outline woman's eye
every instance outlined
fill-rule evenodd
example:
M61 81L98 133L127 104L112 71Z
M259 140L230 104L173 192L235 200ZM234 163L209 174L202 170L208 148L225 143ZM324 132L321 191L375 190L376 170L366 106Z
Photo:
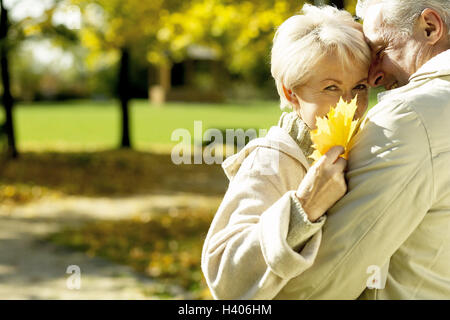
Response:
M359 84L361 85L357 85L357 86L353 88L356 90L366 90L367 88L367 86L363 84Z
M324 89L330 91L334 91L338 90L337 86L333 85L329 86Z

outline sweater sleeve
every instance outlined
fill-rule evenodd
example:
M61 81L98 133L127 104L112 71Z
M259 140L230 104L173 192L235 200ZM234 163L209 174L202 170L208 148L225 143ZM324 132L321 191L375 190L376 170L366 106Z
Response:
M232 180L212 223L204 244L202 255L202 269L214 299L273 299L290 279L297 276L311 266L317 254L321 239L321 227L326 219L313 223L309 222L299 202L295 202L295 190L289 190L283 176L291 170L300 170L295 160L273 149L260 147L255 149L244 161L239 170ZM279 174L265 175L261 165L267 157L279 157Z
M286 240L288 244L293 250L298 252L314 234L318 232L322 227L326 220L326 215L321 216L315 223L311 222L308 217L302 206L295 193L291 192L290 194L291 200L291 212L288 232Z

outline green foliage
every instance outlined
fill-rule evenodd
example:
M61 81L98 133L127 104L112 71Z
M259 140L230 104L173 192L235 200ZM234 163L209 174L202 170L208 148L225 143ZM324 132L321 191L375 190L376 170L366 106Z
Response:
M124 47L129 48L132 56L132 66L137 65L145 71L148 67L148 63L155 65L170 64L183 61L188 57L192 57L192 48L200 46L209 50L233 76L233 81L224 85L235 95L233 87L240 88L242 83L249 87L254 87L266 92L270 88L274 93L270 70L270 51L275 30L286 19L299 11L305 1L277 0L248 0L244 1L232 0L154 0L150 1L134 0L71 0L69 1L57 1L39 17L14 21L11 32L11 43L17 44L26 39L50 39L55 44L63 48L72 50L77 43L81 44L83 48L76 49L76 59L84 62L72 70L81 74L72 78L71 82L78 82L84 89L74 88L75 96L94 94L109 97L113 96L117 81L116 64L119 59L119 50ZM81 30L70 30L63 25L55 25L52 21L53 14L59 9L73 4L80 8L82 15ZM26 72L27 68L22 68L20 87L33 89L42 78L33 81L35 75L31 72L27 79ZM130 82L134 88L138 82L143 87L148 77L144 75L135 81ZM356 0L348 0L345 7L353 13ZM147 94L147 88L139 88L139 98ZM215 82L209 76L204 82L209 83ZM21 90L19 95L33 96ZM62 91L72 90L68 88L56 88ZM55 83L62 83L59 78Z
M186 55L188 47L194 44L201 45L211 48L215 51L219 59L223 60L231 71L237 73L244 73L252 69L262 60L268 62L272 40L276 29L285 19L294 14L301 8L302 2L285 0L277 1L247 1L213 0L198 0L191 2L190 6L181 12L167 14L162 17L163 25L157 34L157 42L164 43L176 60L181 60ZM157 51L149 51L149 61L158 62Z
M52 70L47 69L35 63L32 51L25 49L29 43L48 43L63 50L71 48L78 43L78 37L75 31L62 24L55 24L53 20L55 13L64 6L64 1L58 0L47 2L47 9L37 16L25 16L21 18L15 16L11 19L11 13L20 2L20 1L11 2L11 6L7 8L9 12L8 22L9 26L7 37L0 45L6 45L9 52L8 57L10 62L12 94L19 99L32 100L39 97L43 91L42 86L49 84L54 85L51 91L55 91L55 95L63 95L67 94L75 96L86 95L78 84L80 83L78 70L67 70L54 72L56 67ZM54 64L58 64L57 60Z
M178 0L154 0L150 1L134 0L123 1L119 0L71 0L73 4L79 6L83 14L83 26L80 32L81 41L91 52L88 62L92 65L96 63L98 59L107 57L111 61L118 60L117 50L123 48L127 48L133 51L147 51L149 44L153 42L161 25L161 17L166 12L173 12L182 7L185 2Z
M83 44L91 50L90 65L94 64L109 51L125 47L146 53L147 62L157 65L181 61L187 57L189 48L194 45L200 45L211 49L216 54L216 58L224 61L229 70L236 73L247 73L263 61L268 61L272 39L277 26L300 9L303 2L285 0L271 1L194 0L189 2L173 0L146 1L136 0L123 1L117 0L72 0L72 4L79 5L83 13L84 21L80 36ZM108 59L118 59L116 52Z
M68 28L64 25L60 24L55 25L53 22L53 17L57 9L65 3L61 0L55 0L48 3L52 5L43 12L40 16L34 17L29 16L19 20L10 21L10 28L8 36L9 43L13 46L20 44L23 40L30 39L49 39L61 46L65 46L70 45L78 41L77 33L75 31Z
M345 9L351 13L353 15L357 14L356 13L355 9L357 4L358 0L346 0L345 3Z
M108 95L108 77L103 75L100 79L93 74L88 74L81 64L80 66L80 61L84 55L83 49L75 45L70 48L63 49L48 40L33 40L27 39L15 50L15 54L10 56L12 90L13 96L18 100L29 102L30 101L60 99L59 100L86 97L93 91L98 93ZM43 50L49 50L48 55L56 57L53 61L42 61L38 59L42 56L37 56L35 52L43 52Z

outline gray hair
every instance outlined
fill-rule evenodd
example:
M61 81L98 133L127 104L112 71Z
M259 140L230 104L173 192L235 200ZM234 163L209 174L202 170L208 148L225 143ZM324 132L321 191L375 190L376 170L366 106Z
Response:
M293 108L286 98L283 89L283 85L289 90L305 83L313 72L318 61L327 54L332 53L337 55L340 63L351 68L356 60L370 64L370 50L364 39L362 29L358 29L360 26L347 11L337 9L330 6L316 7L305 3L302 9L302 14L293 16L283 22L276 32L273 42L271 62L271 71L277 87L281 102L280 109L285 110Z
M356 11L357 16L364 19L367 10L370 5L378 3L383 3L383 11L384 21L389 25L394 26L402 32L411 35L416 21L422 12L427 8L433 9L438 12L446 25L448 30L448 34L450 35L450 0L358 0Z

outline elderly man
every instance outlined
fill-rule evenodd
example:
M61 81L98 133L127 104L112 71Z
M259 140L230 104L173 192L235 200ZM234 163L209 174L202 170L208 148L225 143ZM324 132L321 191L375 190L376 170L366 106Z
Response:
M368 114L349 157L348 172L348 193L329 211L328 220L323 229L322 243L313 266L291 281L276 298L327 299L450 299L450 0L359 0L357 14L364 19L364 32L372 51L372 61L369 74L369 83L374 86L382 85L389 90L379 95L379 102Z

